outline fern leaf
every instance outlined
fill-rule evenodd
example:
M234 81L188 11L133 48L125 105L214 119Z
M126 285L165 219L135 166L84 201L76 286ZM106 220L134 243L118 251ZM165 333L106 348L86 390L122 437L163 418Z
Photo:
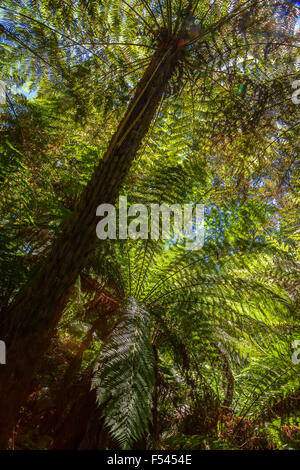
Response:
M100 366L94 379L94 384L97 388L97 400L99 405L107 401L104 411L105 423L110 429L112 435L118 442L123 449L129 449L132 443L137 441L148 431L151 418L151 401L154 384L153 359L153 354L150 336L150 329L151 325L149 313L134 300L130 300L121 312L121 321L112 333L106 344L101 352L99 360Z

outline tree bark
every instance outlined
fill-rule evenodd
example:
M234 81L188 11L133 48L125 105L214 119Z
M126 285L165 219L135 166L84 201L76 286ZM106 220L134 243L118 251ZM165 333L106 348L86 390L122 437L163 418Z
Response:
M110 143L103 159L96 168L90 181L83 192L77 207L63 228L60 236L54 243L47 261L39 268L35 275L22 291L3 319L0 334L1 339L5 340L7 347L7 365L0 367L0 449L6 448L18 415L20 407L31 391L32 379L52 337L63 310L67 303L74 283L96 243L96 208L103 203L115 203L120 191L141 143L147 132L182 52L177 41L171 40L163 43L159 46L137 87L135 95L129 104L128 109Z

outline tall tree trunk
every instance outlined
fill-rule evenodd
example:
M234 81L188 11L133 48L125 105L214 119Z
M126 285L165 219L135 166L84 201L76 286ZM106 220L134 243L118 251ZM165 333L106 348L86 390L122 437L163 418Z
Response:
M76 209L65 225L61 234L54 244L47 260L21 293L16 301L5 317L0 336L7 344L7 365L0 367L0 449L6 448L19 412L20 407L30 392L32 380L42 357L48 346L62 312L69 298L73 284L96 243L96 207L102 203L114 203L120 191L141 143L147 132L178 61L181 51L174 39L163 43L159 46L137 87L135 95L129 104L128 109L110 143L103 159L98 166L83 193Z

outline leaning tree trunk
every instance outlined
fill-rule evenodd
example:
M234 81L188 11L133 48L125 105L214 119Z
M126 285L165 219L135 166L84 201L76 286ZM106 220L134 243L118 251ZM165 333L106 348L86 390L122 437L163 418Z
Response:
M172 40L163 43L159 46L142 78L128 107L127 111L111 141L105 154L84 191L77 207L54 244L47 260L20 294L4 320L0 337L5 340L7 347L7 365L0 367L0 449L6 448L18 415L20 407L31 391L32 379L37 370L40 361L48 346L62 312L69 298L72 287L88 256L94 248L96 241L96 209L99 204L115 202L142 141L147 132L178 61L181 51L176 41Z

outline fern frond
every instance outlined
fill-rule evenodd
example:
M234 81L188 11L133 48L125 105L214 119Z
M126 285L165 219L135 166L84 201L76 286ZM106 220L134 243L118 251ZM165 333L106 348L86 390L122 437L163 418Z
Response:
M94 379L94 384L97 388L97 398L99 405L106 403L103 413L105 417L105 422L113 436L123 449L128 449L133 443L137 441L148 431L151 420L151 402L154 384L154 366L153 351L150 336L150 314L134 300L130 300L121 312L121 322L114 330L101 351L99 359L99 366Z

